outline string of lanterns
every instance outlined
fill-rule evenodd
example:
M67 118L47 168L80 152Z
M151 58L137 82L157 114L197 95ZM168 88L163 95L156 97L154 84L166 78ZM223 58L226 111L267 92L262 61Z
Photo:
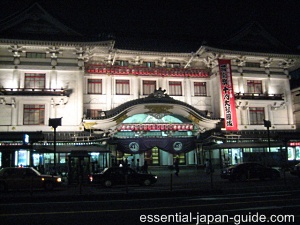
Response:
M116 129L119 131L161 131L190 131L194 129L194 128L193 124L186 124L180 123L176 124L177 123L173 124L122 124Z

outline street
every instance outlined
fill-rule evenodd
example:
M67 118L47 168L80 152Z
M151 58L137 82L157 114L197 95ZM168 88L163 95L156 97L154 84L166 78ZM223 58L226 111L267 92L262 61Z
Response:
M169 171L158 169L150 171L159 176L157 184L149 187L141 186L115 186L111 188L104 188L99 185L82 184L69 185L65 184L57 190L46 192L42 190L34 191L27 190L23 191L11 191L0 194L0 222L5 225L14 224L51 224L77 225L95 224L100 225L139 224L246 224L251 220L253 225L258 218L268 220L274 219L281 224L299 224L300 208L299 200L300 195L299 186L300 178L287 174L276 180L252 180L244 182L231 182L221 179L218 172L211 175L205 174L203 170L189 169L181 169L178 177L174 175L174 171Z
M300 195L300 191L283 191L281 192L273 192L258 194L234 194L203 196L170 197L152 198L131 199L109 200L81 201L53 202L55 201L23 203L9 203L0 205L0 216L1 224L11 225L12 224L47 224L64 225L68 224L79 225L87 224L96 225L143 224L208 224L209 220L211 224L249 224L244 222L251 220L253 221L259 217L270 221L272 215L273 220L278 219L284 224L299 224L300 220L300 204L299 206ZM212 222L214 214L216 220ZM223 220L221 222L220 214Z

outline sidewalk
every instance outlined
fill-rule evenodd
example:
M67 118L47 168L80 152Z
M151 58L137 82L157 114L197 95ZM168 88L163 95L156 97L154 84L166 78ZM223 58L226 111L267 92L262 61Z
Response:
M148 172L158 176L158 182L154 185L150 187L131 186L127 188L123 186L108 188L104 188L98 185L84 184L83 185L75 184L69 185L65 182L60 189L49 192L42 191L44 190L29 192L31 191L24 191L0 193L0 203L11 202L44 201L72 201L76 200L80 201L93 200L98 200L127 199L134 198L157 197L162 197L202 195L222 194L249 193L259 193L275 191L298 191L300 186L300 178L287 174L287 180L282 179L275 181L260 181L232 182L227 181L220 178L220 170L216 169L214 173L208 176L203 169L194 167L181 167L180 169L179 176L174 175L175 171L171 170L167 167L150 167Z

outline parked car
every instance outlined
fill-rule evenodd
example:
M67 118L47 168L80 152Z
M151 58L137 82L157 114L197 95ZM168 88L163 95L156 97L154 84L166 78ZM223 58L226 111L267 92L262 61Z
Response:
M300 163L296 164L290 171L290 174L293 175L300 177Z
M42 174L38 171L31 167L21 167L17 168L13 167L8 167L6 168L2 168L0 171L0 192L1 192L12 189L15 190L27 189L31 190L36 189L40 189L42 188L46 190L53 190L53 189L61 184L61 178L58 176L44 175Z
M104 169L101 173L97 173L90 176L90 179L91 183L96 184L100 184L106 187L110 187L114 185L125 185L126 183L129 185L137 184L142 185L149 186L157 182L157 176L155 175L149 174L139 173L130 168L126 167L112 167Z
M221 178L226 179L230 181L234 181L238 180L241 181L245 181L249 179L258 179L263 180L267 178L270 179L276 179L280 177L280 173L278 170L268 167L265 166L258 163L253 163L247 162L249 163L243 163L234 165L224 169L221 172Z

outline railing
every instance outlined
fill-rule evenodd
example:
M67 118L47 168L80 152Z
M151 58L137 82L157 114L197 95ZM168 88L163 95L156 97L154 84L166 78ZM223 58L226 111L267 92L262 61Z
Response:
M284 100L283 98L283 94L270 94L254 93L235 93L235 99L247 99L266 100Z
M1 88L0 91L0 95L28 95L47 96L67 96L71 93L68 93L68 91L62 88L55 89L49 88Z

